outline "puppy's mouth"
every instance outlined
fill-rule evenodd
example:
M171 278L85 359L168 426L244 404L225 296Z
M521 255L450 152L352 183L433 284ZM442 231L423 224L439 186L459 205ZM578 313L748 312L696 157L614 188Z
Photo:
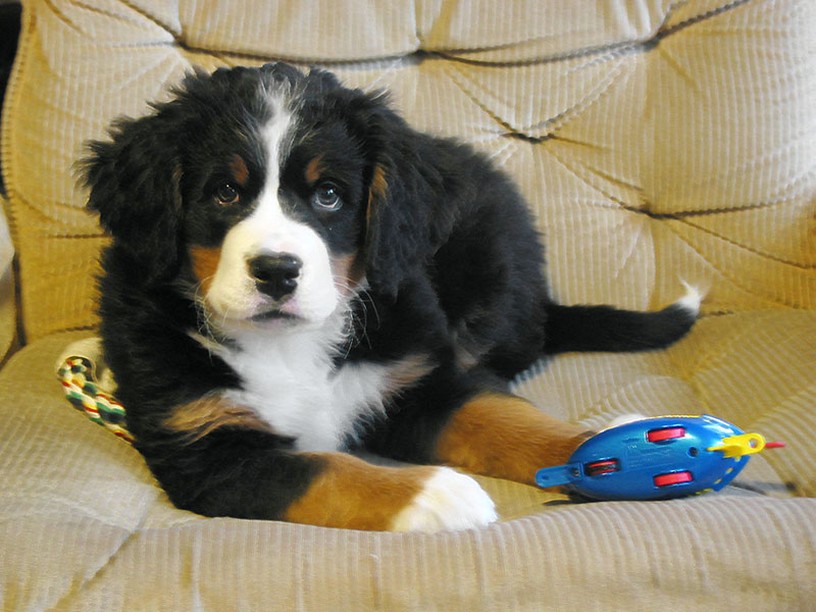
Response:
M219 304L215 304L206 299L198 299L197 303L201 313L202 320L207 321L207 327L218 333L230 334L230 330L238 331L243 330L249 332L253 330L260 331L265 329L286 328L299 326L308 322L307 318L295 307L284 304L256 304L254 308L223 307Z
M279 321L289 321L296 322L302 320L302 317L288 312L285 312L275 308L261 312L250 317L250 320L254 322Z

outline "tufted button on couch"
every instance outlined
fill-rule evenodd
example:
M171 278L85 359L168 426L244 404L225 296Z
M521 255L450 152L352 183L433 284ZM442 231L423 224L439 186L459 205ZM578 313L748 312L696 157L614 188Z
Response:
M0 606L8 610L179 610L278 609L305 610L700 609L723 605L761 610L808 610L816 603L816 38L816 3L793 0L537 0L510 2L431 0L290 2L283 0L25 0L21 39L2 119L2 157L9 233L0 231L0 347L9 354L0 374ZM563 303L608 303L635 309L655 308L680 297L683 280L705 290L702 318L689 337L665 352L632 355L566 354L524 373L514 387L551 415L597 428L620 414L711 413L789 445L755 457L732 486L719 493L666 502L574 503L561 495L499 480L478 479L498 503L502 521L482 530L426 535L353 532L273 522L208 519L173 508L134 448L69 407L56 380L54 362L70 342L94 335L94 290L98 251L106 239L84 207L72 167L87 139L102 137L112 117L141 114L192 66L253 65L276 59L328 66L353 87L390 89L394 103L415 127L467 141L490 156L516 178L546 238L552 293ZM10 281L12 243L17 289Z

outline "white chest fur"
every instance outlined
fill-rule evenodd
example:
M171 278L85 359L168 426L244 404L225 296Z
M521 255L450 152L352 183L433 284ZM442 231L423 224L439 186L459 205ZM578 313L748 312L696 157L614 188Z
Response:
M295 438L296 449L307 451L330 451L340 449L344 441L355 434L354 427L359 420L382 414L389 399L399 390L413 383L430 370L425 359L413 356L389 363L350 363L338 368L334 366L332 356L336 349L336 335L322 329L270 335L249 336L239 339L239 349L221 348L218 352L243 380L243 387L229 392L227 397L244 406L251 408L279 434Z

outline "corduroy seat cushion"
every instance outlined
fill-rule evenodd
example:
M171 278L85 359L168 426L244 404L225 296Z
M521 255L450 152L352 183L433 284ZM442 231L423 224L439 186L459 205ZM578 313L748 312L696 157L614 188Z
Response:
M174 508L153 479L140 455L128 444L85 418L64 400L51 367L66 345L83 334L55 334L19 352L0 374L0 479L0 541L5 552L0 573L0 604L4 609L117 610L249 609L356 610L649 609L668 606L695 609L727 600L731 606L760 610L807 609L814 596L813 567L816 560L816 498L791 498L782 474L801 476L799 462L809 441L793 427L761 427L791 440L792 453L755 456L735 485L718 494L668 502L570 503L562 496L499 480L478 478L497 503L502 521L484 530L436 535L369 533L260 521L206 519ZM651 397L657 402L680 396L674 388L685 384L665 374L669 360L620 357L609 362L595 355L555 362L540 381L550 402L596 406L589 420L609 409ZM791 396L785 405L797 407L808 391ZM800 319L797 331L814 324Z

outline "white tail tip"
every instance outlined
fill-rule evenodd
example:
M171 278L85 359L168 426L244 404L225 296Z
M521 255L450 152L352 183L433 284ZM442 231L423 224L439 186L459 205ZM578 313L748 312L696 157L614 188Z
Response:
M681 280L681 282L686 290L686 294L679 300L675 303L690 312L696 315L699 313L702 301L704 297L704 292L699 288Z

